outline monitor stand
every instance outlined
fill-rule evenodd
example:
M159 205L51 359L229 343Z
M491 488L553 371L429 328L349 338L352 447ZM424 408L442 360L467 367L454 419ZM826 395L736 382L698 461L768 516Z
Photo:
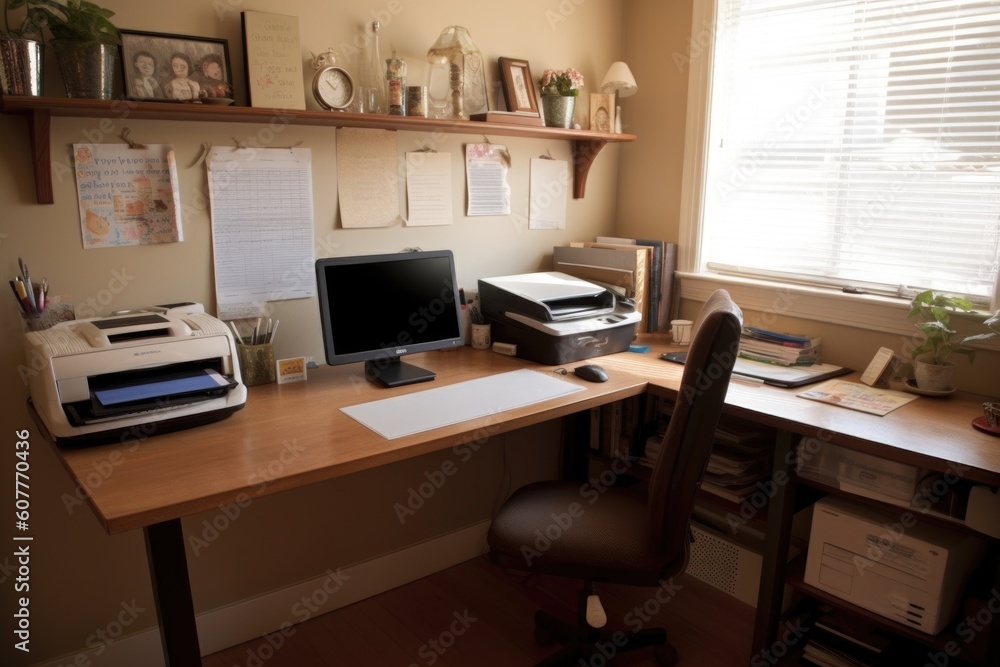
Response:
M387 387L393 387L434 380L436 373L402 361L397 357L365 361L365 372L366 378Z

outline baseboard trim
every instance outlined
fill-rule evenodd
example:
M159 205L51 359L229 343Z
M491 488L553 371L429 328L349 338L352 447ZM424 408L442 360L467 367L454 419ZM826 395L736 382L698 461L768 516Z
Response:
M208 655L251 640L370 597L481 555L490 521L484 521L465 528L409 547L399 551L326 574L317 578L199 614L197 620L202 655ZM149 667L164 667L159 631L151 629L129 635L97 649L83 649L76 653L43 663L37 667L58 667L75 661L82 654L93 664L102 667L133 667L140 664ZM313 601L314 612L300 604L304 597Z

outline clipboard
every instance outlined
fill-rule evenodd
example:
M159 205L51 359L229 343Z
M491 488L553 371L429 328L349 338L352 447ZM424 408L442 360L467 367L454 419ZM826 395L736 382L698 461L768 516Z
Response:
M851 369L828 364L815 364L811 366L781 366L737 358L734 368L734 373L749 377L757 378L770 385L786 388L793 388L819 382L851 373ZM686 360L687 352L680 351L661 354L661 359L675 363L684 364Z

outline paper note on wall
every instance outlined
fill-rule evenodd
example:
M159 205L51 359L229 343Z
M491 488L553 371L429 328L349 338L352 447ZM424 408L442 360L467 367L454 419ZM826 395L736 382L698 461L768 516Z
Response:
M218 316L224 320L263 316L267 301L310 297L315 294L313 212L310 150L301 148L262 149L212 148L208 160L216 292Z
M393 131L370 129L342 128L337 131L337 172L341 221L343 228L386 227L397 223L400 218L397 160L397 133Z
M407 176L407 197L408 207L406 223L410 226L452 225L453 214L452 200L451 159L449 154L426 152L411 152L406 154Z
M534 158L531 162L529 209L529 229L565 229L569 177L568 162L561 160Z
M125 144L74 144L74 161L84 249L179 242L183 240L176 166L172 145L151 145L144 148L132 148Z
M504 145L485 143L481 144L466 144L466 161L468 200L467 216L509 215L511 211L510 207L511 191L507 178L507 173L510 167L510 155Z

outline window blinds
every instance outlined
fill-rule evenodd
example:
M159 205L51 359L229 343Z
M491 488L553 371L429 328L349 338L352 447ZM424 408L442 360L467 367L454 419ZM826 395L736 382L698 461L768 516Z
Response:
M714 271L904 295L927 288L966 294L979 303L988 303L996 286L1000 224L1000 4L996 1L914 0L718 0L700 247L702 267Z

